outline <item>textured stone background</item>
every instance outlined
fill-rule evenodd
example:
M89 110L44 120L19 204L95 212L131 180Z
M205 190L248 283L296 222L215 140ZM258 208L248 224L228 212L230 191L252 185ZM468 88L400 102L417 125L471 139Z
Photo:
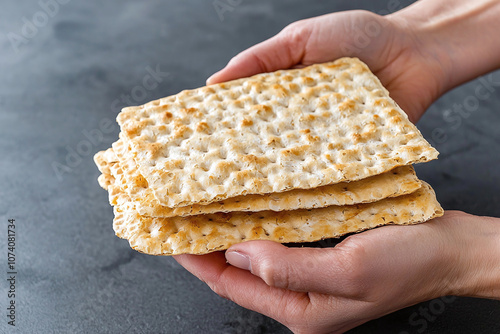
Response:
M403 7L412 2L392 0L362 1L232 1L235 5L220 18L211 1L67 1L56 8L43 6L37 1L3 3L0 18L0 220L0 249L6 253L7 218L15 218L17 223L18 302L16 330L6 326L5 311L0 312L0 332L45 333L287 333L286 329L274 321L220 298L168 257L151 257L131 250L127 242L115 237L111 227L113 214L105 192L97 185L98 172L92 160L94 152L108 147L117 138L118 128L114 119L120 108L130 104L139 104L204 84L206 78L221 67L236 53L271 36L293 21L334 11L361 8L378 12L394 6ZM417 168L419 176L433 185L445 209L458 209L476 214L500 217L499 195L500 97L499 86L484 100L474 100L478 80L453 90L434 104L418 126L441 153L439 160ZM440 314L423 324L419 315L410 323L410 317L421 307L437 306L439 302L428 302L405 309L357 328L351 333L500 333L500 302L460 298L438 310ZM6 265L6 259L1 259L0 309L4 311L7 305ZM143 78L158 66L160 73L157 86L144 88ZM468 106L470 112L462 115L449 111L456 103ZM12 33L24 38L11 44ZM86 139L97 131L104 135ZM500 82L500 73L495 73L496 82Z

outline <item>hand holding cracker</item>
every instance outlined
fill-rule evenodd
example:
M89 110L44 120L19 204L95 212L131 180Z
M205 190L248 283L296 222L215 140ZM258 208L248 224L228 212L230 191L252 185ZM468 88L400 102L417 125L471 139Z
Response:
M500 250L498 244L500 219L486 219L459 212L450 212L427 223L409 226L387 226L350 236L333 248L290 248L268 241L250 241L233 246L225 253L219 252L206 255L180 255L175 257L180 264L207 284L218 294L246 308L262 313L282 323L297 333L342 333L367 321L423 301L447 295L460 295L490 298L494 296L500 297L500 270L491 257L500 258Z

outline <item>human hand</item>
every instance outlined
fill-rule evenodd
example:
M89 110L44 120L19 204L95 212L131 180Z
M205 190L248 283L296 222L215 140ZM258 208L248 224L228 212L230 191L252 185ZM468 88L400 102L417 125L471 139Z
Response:
M445 55L438 54L434 49L431 55L429 42L421 40L415 30L400 21L377 15L370 12L357 10L330 14L296 22L288 26L275 36L242 52L233 58L226 67L209 78L206 84L211 84L249 76L259 73L304 66L331 61L344 56L355 56L365 62L378 77L391 94L392 98L406 111L412 121L416 122L427 108L443 91L443 78L445 78Z
M269 241L250 241L235 245L225 252L218 252L205 255L179 255L174 258L188 270L206 283L218 294L233 301L242 306L276 319L297 333L332 333L343 332L365 322L419 302L446 295L459 295L500 299L500 219L474 216L459 212L447 212L444 216L423 224L407 226L386 226L350 236L333 248L291 248Z

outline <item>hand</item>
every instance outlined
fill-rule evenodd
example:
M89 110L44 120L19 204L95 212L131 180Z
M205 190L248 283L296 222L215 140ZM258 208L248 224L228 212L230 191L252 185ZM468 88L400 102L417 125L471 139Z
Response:
M380 79L396 101L407 113L412 121L416 122L432 102L444 92L443 78L446 78L447 56L439 53L440 48L433 48L429 39L424 38L403 21L377 15L370 12L358 10L331 14L296 22L288 26L277 35L235 56L224 69L209 78L206 84L211 84L249 76L259 73L332 61L343 56L355 56L365 62Z
M188 270L206 283L218 294L233 301L242 306L273 318L298 333L330 333L343 332L365 322L419 302L446 295L459 295L500 299L500 219L474 216L459 212L447 212L444 216L423 224L408 226L386 226L350 236L333 248L291 248L269 241L250 241L235 245L226 251L199 256L193 255L179 255L174 258Z

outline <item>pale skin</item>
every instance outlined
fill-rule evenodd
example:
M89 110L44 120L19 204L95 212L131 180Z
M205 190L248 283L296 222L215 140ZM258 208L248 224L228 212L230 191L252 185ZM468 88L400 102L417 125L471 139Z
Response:
M216 293L242 306L273 318L297 333L341 333L365 322L414 304L444 295L470 296L483 298L500 299L500 218L474 216L458 211L447 211L444 216L423 224L408 226L386 226L350 236L333 248L291 248L269 241L250 241L235 245L225 251L200 256L180 255L175 257L180 264L210 286ZM277 35L237 55L221 70L207 80L208 85L259 73L331 61L343 56L355 56L366 62L413 121L417 121L434 100L455 86L500 67L500 40L497 36L500 29L500 2L496 0L423 0L386 17L363 11L340 12L297 22L287 27ZM368 44L354 42L367 25L377 33L370 38Z

